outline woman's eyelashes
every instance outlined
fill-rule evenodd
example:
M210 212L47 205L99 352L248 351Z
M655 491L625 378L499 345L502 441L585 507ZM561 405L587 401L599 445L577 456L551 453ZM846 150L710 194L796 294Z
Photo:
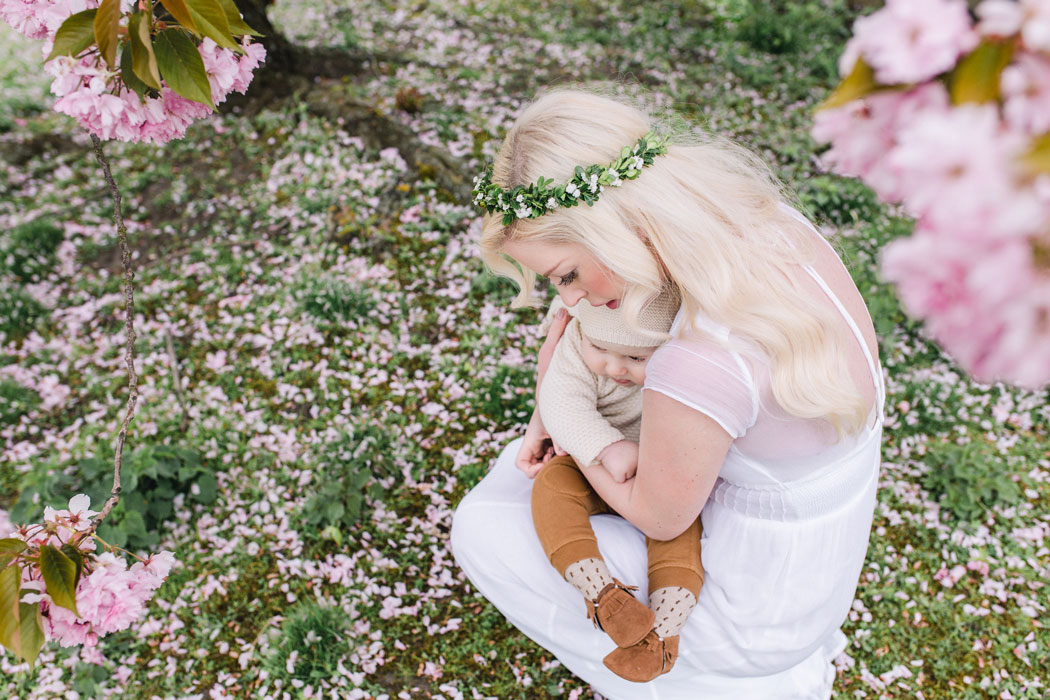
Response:
M568 286L572 284L575 280L577 276L577 270L573 270L560 278L558 284L561 286Z

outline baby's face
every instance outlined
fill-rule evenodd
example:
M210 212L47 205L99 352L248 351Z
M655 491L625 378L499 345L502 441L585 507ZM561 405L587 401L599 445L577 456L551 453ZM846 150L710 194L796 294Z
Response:
M582 346L582 354L587 368L595 375L606 376L623 385L644 385L646 365L656 348L627 346L593 340L584 335Z

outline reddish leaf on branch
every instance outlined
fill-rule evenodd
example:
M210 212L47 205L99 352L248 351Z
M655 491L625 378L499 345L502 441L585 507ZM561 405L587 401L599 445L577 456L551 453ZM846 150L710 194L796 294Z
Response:
M102 0L97 10L94 20L94 34L101 56L111 70L117 68L117 55L119 22L121 15L120 0Z
M177 22L187 29L199 35L199 31L184 0L160 0L161 3Z
M58 56L76 56L95 42L94 22L97 11L93 8L72 15L64 21L56 33L52 50L44 62L49 61Z
M1000 100L1000 77L1004 68L1009 64L1014 52L1014 42L985 40L981 42L975 50L963 58L951 74L949 81L952 104L976 103L980 104Z
M75 594L76 576L76 565L71 559L57 549L49 545L42 545L40 549L40 556L39 565L49 595L54 603L71 611L79 616L76 606Z

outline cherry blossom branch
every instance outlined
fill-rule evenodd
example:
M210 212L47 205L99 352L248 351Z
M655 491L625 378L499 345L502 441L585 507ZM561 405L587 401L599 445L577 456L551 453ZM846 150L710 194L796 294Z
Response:
M91 137L96 158L102 170L113 200L114 220L117 230L123 268L123 291L125 299L125 318L126 342L124 359L128 369L128 378L129 394L125 416L116 440L114 460L114 476L111 494L87 531L87 535L93 535L98 526L118 502L121 491L121 472L123 451L129 426L133 416L138 397L138 380L134 366L134 342L136 338L134 327L134 273L131 267L131 258L127 240L127 232L122 213L120 192L112 176L108 161L103 153L101 140L93 133Z

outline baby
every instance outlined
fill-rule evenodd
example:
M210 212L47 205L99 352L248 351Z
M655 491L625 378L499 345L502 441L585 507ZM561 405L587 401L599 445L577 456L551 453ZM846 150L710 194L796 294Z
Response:
M613 579L601 555L588 517L613 512L590 486L581 469L606 469L618 483L633 477L637 467L643 387L647 361L663 341L628 326L621 312L582 301L568 311L573 315L556 349L537 396L540 415L553 441L571 456L551 459L539 473L532 491L533 520L541 543L552 564L587 599L588 615L619 647L604 658L605 665L621 677L636 682L647 682L670 670L677 657L678 635L695 603L704 578L700 560L700 520L672 541L647 540L651 610L629 593L636 589ZM678 298L665 293L643 309L639 319L642 329L666 336L679 305ZM551 314L563 306L557 299L551 308Z

